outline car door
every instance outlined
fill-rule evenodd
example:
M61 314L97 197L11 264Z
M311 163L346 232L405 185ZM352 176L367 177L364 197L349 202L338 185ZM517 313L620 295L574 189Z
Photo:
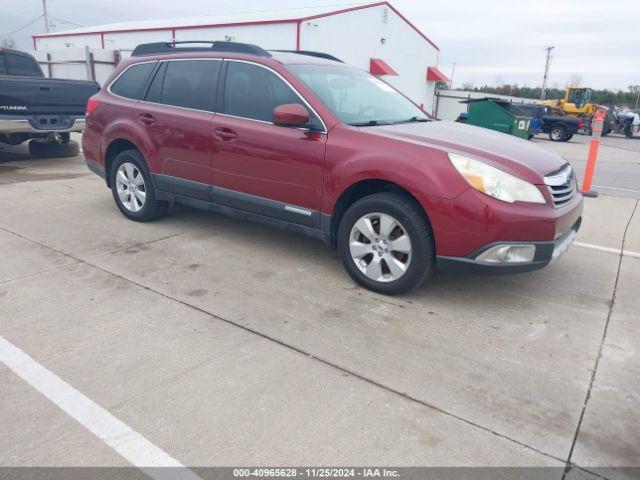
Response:
M288 82L271 69L251 62L226 60L218 100L218 112L212 120L214 183L216 187L216 201L223 204L304 225L319 227L323 180L323 167L327 133L321 119ZM274 109L281 104L297 103L303 105L310 114L309 128L292 128L274 125L272 121Z
M147 92L145 99L137 104L134 120L140 123L147 132L152 152L150 162L155 166L154 170L158 189L175 193L207 200L213 178L211 158L212 139L210 133L210 124L213 114L217 84L222 64L221 60L211 59L175 60L162 62L156 72Z

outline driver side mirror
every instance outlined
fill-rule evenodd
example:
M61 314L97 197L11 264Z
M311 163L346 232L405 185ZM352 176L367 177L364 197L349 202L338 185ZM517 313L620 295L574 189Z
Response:
M275 108L273 114L273 122L275 125L287 127L302 127L308 124L310 117L309 113L305 107L300 104L294 103L290 104L281 105Z

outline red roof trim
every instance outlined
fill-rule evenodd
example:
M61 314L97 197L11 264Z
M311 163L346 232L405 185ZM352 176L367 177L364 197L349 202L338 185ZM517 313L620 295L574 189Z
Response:
M433 81L448 82L449 80L442 72L437 69L437 67L428 67L427 72L427 81Z
M385 62L381 59L371 58L370 63L370 74L378 76L383 75L387 75L398 76L398 73L394 70Z
M242 26L290 23L298 23L309 20L331 16L384 5L388 7L437 50L440 51L439 47L393 6L387 1L383 1L375 3L363 5L325 13L307 17L290 19L265 21L242 22L183 26L174 26L143 28L119 30L110 30L79 33L69 33L33 35L34 43L36 38L51 38L69 36L100 35L116 33L124 33L154 31L187 30L191 29Z

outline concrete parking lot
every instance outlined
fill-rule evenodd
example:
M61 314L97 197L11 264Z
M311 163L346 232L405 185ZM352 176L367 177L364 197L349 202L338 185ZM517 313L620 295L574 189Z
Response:
M102 180L87 171L82 159L30 160L21 148L2 147L0 157L0 243L3 247L0 273L0 466L136 466L136 453L109 435L116 419L132 431L126 434L153 452L187 466L244 465L318 465L552 467L553 478L637 478L638 471L611 471L612 467L640 467L640 294L640 215L637 197L610 189L598 198L586 200L583 228L574 247L560 261L541 271L514 276L490 277L439 273L431 282L410 295L387 298L359 288L347 277L335 253L312 239L183 207L151 225L134 223L121 216ZM620 164L638 178L640 153L602 144L603 173ZM557 149L573 162L587 154L580 137L566 145L537 140L543 147ZM609 187L627 188L619 176Z

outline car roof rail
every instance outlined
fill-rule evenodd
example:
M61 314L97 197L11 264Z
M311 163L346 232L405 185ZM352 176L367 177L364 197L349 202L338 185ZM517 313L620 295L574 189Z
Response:
M139 56L159 54L167 54L189 52L201 52L205 51L212 52L222 52L239 53L267 57L271 57L271 54L265 50L255 45L242 43L222 41L181 41L177 42L162 42L143 44L137 46L132 52L132 56ZM200 46L184 47L179 45L209 45L209 47Z
M303 50L272 50L275 52L290 53L309 56L319 58L335 61L342 63L345 63L338 58L332 55L322 52L311 51Z

